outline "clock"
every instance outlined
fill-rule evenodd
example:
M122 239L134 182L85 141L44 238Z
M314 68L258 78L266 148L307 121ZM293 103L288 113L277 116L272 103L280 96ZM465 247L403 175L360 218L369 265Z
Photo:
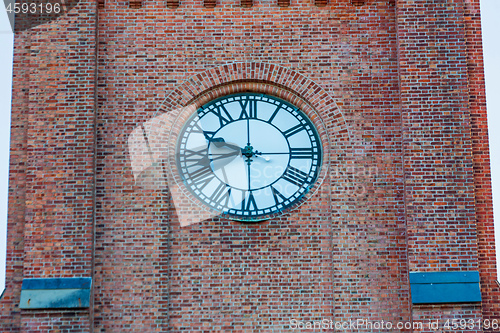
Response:
M177 168L184 185L199 202L211 209L236 220L255 221L266 219L296 205L312 187L318 178L322 160L322 147L317 130L306 114L288 102L273 96L254 93L239 93L218 98L200 107L185 123L179 134L176 151Z

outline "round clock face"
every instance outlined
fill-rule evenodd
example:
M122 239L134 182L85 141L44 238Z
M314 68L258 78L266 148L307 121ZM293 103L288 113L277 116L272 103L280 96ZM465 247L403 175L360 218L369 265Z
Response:
M185 124L178 139L177 152L178 170L187 188L200 201L212 209L239 220L259 220L282 211L298 202L310 189L318 177L322 156L322 151L319 136L314 126L304 113L285 101L267 95L246 93L226 96L215 100L201 107Z

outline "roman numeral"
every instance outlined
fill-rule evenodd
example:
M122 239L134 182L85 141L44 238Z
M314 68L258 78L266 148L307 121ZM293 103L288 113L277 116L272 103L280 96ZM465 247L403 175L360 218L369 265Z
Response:
M196 122L193 126L193 127L191 131L193 133L200 133L204 134L205 133L201 127L200 126L199 122Z
M291 148L290 151L290 158L293 159L311 159L318 154L315 152L313 152L313 148Z
M192 133L203 134L205 138L209 141L212 140L215 134L215 132L213 131L206 131L202 129L199 122L196 122L192 127L191 131Z
M289 137L305 129L302 124L300 124L288 129L287 131L283 132L283 135L288 138Z
M209 165L207 166L203 166L195 171L191 173L188 174L190 178L193 182L200 190L202 189L209 184L214 177L211 167Z
M205 147L200 150L194 150L186 149L184 153L184 159L186 163L190 163L195 162L195 164L189 165L187 166L189 167L198 165L201 166L210 166L210 161L208 155L208 151Z
M252 191L249 192L248 199L246 199L246 192L247 191L243 192L243 200L241 204L241 208L243 211L258 210L258 208L256 204L254 196Z
M282 195L279 191L272 186L271 187L272 193L276 204L278 204L286 200L286 197Z
M224 183L220 183L210 197L211 200L217 204L222 206L227 207L231 193L231 189L228 185Z
M279 104L276 108L272 115L271 116L268 121L269 123L273 123L272 122L278 113L278 112L281 108L281 105L283 104Z
M256 119L257 117L257 102L256 100L252 100L246 99L243 103L240 99L239 103L241 107L241 112L239 118L239 120L244 119Z
M282 177L285 180L299 187L300 187L306 182L308 175L307 173L302 172L302 171L291 166L289 166Z
M215 134L215 132L211 131L203 131L203 134L208 141L212 140Z
M224 105L217 105L219 106L214 106L216 107L210 111L215 114L219 119L220 125L221 127L226 125L228 123L233 121L234 120L231 116L227 110Z

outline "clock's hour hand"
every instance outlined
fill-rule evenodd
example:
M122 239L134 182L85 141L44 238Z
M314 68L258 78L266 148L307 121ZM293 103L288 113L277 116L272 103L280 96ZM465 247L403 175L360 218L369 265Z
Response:
M194 160L190 159L189 158L189 162L196 162L191 165L192 166L205 167L209 167L213 168L215 165L215 169L217 169L221 168L221 164L217 162L217 165L213 164L215 162L222 160L224 160L220 162L226 162L222 164L228 164L227 159L231 158L235 159L234 158L239 155L240 151L233 151L235 152L220 154L210 154Z
M216 138L213 138L213 136L215 133L216 132L212 132L204 131L203 133L207 141L212 142L225 142L225 140L224 139L220 137ZM211 134L213 135L210 135Z
M203 133L205 137L209 142L213 136L214 136L215 132L211 131L203 131Z
M230 143L226 143L223 137L216 137L216 138L209 136L211 135L208 134L213 132L209 132L203 131L205 137L208 142L214 144L215 147L220 148L227 148L232 149L237 151L241 151L241 148L236 145Z

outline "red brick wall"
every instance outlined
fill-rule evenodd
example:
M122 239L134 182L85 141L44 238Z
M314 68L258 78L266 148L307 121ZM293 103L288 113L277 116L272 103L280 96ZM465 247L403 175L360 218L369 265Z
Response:
M6 291L0 303L0 320L2 330L6 332L19 332L21 315L18 306L23 275L25 210L26 192L26 137L29 81L29 60L30 38L28 31L17 34L14 40L14 51L12 99L11 135L10 153L9 202L7 233L8 233L7 246L6 279Z
M22 278L92 276L93 186L94 118L95 38L95 3L82 1L74 10L56 21L36 26L34 22L19 22L15 24L33 24L30 30L15 33L15 44L12 123L11 177L9 205L7 296L2 302L2 318L1 331L52 332L59 330L67 332L89 331L89 311L68 312L52 311L23 311L19 314L19 295Z
M2 330L51 331L63 326L69 332L87 331L91 325L95 332L208 331L289 331L291 318L306 321L323 319L404 322L452 318L493 318L499 290L494 288L491 195L488 174L488 159L481 52L476 1L448 0L385 1L367 0L363 6L353 6L350 0L335 0L320 8L307 0L292 1L289 7L280 7L275 1L255 0L250 8L241 8L238 1L217 3L216 8L204 8L204 1L182 0L178 9L169 8L164 1L145 1L131 9L127 1L105 2L99 13L97 115L94 103L94 3L81 3L78 10L85 15L69 15L56 24L37 27L24 39L16 35L13 123L13 149L9 232L8 295L2 302ZM282 97L303 108L321 129L328 170L317 192L303 204L282 217L251 225L215 218L182 228L168 188L149 185L155 174L145 174L142 184L133 177L128 142L132 130L156 117L167 115L166 127L175 127L175 116L186 116L181 108L236 91L259 91ZM94 260L94 306L89 312L17 311L21 277L91 276ZM410 306L408 271L479 270L482 278L484 305ZM96 185L93 189L93 143L97 143ZM95 192L95 234L92 227ZM97 135L94 139L94 114L97 119ZM157 167L169 169L163 161ZM32 45L26 56L25 45Z
M491 193L487 147L481 146L487 139L484 100L484 80L472 74L479 71L482 76L482 54L477 8L480 2L475 2L475 22L471 21L471 1L425 1L399 2L397 11L402 107L403 116L406 213L407 217L409 266L410 271L478 270L481 264L480 253L493 246L483 260L490 268L494 259L494 246L492 228L486 232L485 227L488 214L491 223ZM476 305L460 307L413 307L413 317L416 321L426 315L482 320L481 306ZM484 304L492 303L490 291L495 278L491 268L487 274L482 267L481 271L483 284L489 286L483 290ZM491 310L485 310L487 314L491 315ZM480 68L473 65L479 62Z
M88 310L78 311L59 310L57 311L30 311L26 313L23 312L22 319L22 324L21 328L18 332L41 333L50 332L73 333L90 332L89 323L90 325Z

